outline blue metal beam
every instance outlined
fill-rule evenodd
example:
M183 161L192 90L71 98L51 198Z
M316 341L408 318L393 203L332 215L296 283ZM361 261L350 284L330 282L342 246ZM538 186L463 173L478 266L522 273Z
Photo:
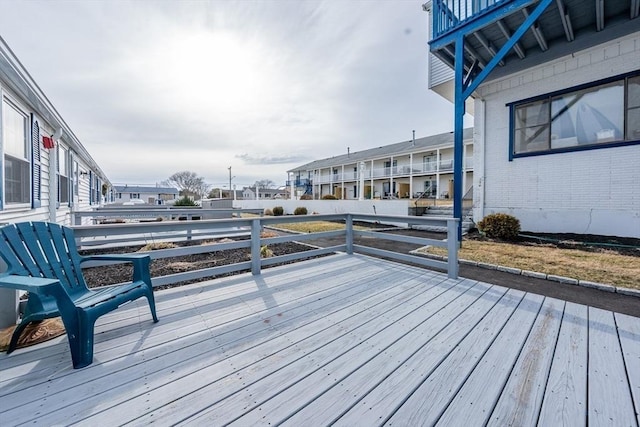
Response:
M486 12L481 12L476 16L460 22L442 34L434 34L434 38L429 42L431 51L438 50L447 45L452 43L457 40L458 33L462 32L466 35L470 34L504 17L509 15L518 10L537 2L537 0L514 0L492 9L486 9Z
M460 33L456 39L455 48L454 100L454 181L453 185L454 217L458 219L458 242L462 242L462 204L463 190L462 186L463 154L464 147L463 140L463 119L465 112L465 98L463 97L464 83L464 34Z
M536 21L553 1L554 0L542 0L519 27L508 41L504 44L493 58L489 62L485 67L464 90L463 97L463 101L472 94L475 89L480 85L512 48L521 38L525 33Z
M462 242L462 203L463 191L462 182L464 141L463 140L463 132L465 108L465 101L503 59L506 55L554 0L541 0L534 10L525 20L508 41L497 53L481 72L474 78L471 74L465 82L464 52L465 48L465 32L461 30L455 33L455 54L454 95L454 192L453 196L454 206L454 217L458 219L458 241ZM467 30L470 34L478 29Z

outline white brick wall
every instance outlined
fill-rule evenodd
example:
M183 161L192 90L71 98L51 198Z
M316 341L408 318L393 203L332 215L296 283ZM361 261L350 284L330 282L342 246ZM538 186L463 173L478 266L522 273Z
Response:
M476 147L474 162L477 166L485 159L484 177L480 176L476 167L476 186L484 183L484 195L479 190L473 194L476 199L475 219L493 212L509 212L520 219L523 230L534 231L582 233L640 237L640 145L536 156L509 160L509 109L504 104L640 69L640 32L571 55L486 84L479 88L480 98L475 103L485 102L486 118L476 117L476 121L492 124L484 129L481 125L474 136ZM482 152L479 146L484 146L486 153Z

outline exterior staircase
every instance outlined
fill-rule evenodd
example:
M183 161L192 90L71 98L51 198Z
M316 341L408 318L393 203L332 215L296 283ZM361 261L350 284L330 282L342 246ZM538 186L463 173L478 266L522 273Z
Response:
M426 217L453 217L453 206L432 206L427 208L426 212L421 216ZM472 208L467 208L463 210L462 232L464 236L470 229L474 227L475 225L472 219ZM447 231L446 227L441 226L414 225L412 228L425 231L446 233Z

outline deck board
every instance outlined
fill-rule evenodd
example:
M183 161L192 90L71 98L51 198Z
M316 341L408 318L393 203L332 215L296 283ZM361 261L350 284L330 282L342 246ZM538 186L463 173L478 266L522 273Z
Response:
M588 364L588 332L587 307L567 302L563 316L545 392L538 419L540 425L560 426L571 425L579 426L586 425L587 401L587 378L586 371Z
M635 414L624 362L619 340L612 312L589 307L589 358L588 381L588 425L633 426L637 421Z
M488 425L493 426L515 426L536 425L555 349L564 309L564 301L546 298L542 308L511 372L507 382L501 393Z
M100 318L96 326L95 360L89 367L73 371L65 337L0 357L0 419L3 426L23 424L144 425L148 424L251 425L484 425L637 425L640 390L640 319L466 279L454 280L436 272L359 255L338 255L263 270L260 276L244 274L156 292L160 323L152 324L146 303L138 300Z
M640 323L637 318L622 314L616 313L615 318L618 329L618 333L623 354L633 400L637 418L638 425L640 425Z

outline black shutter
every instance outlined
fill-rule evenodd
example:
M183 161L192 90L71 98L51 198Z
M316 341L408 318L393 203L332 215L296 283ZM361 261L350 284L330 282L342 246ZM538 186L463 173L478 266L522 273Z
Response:
M41 199L41 174L42 170L41 161L40 128L38 122L32 113L31 115L31 135L32 141L31 160L32 182L32 208L37 208L41 207L42 200Z
M56 208L60 207L61 192L60 183L59 169L60 171L60 153L59 144L56 144L55 147L56 152L56 156L55 175L51 174L51 176L55 176L56 178L57 193Z
M94 176L92 171L90 169L89 174L89 185L90 205L93 205L94 203L94 186L93 188L94 182Z

